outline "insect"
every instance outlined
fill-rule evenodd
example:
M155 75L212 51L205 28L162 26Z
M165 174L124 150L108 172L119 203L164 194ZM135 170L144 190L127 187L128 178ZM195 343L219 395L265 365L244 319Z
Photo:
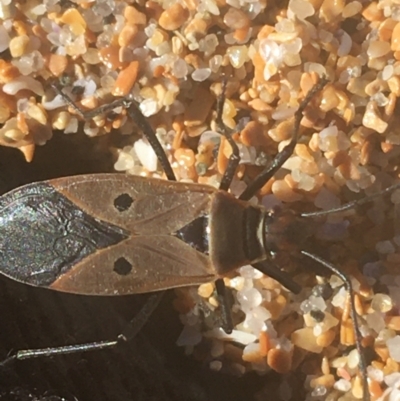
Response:
M19 351L4 362L47 355L62 354L112 347L135 336L162 298L163 290L215 281L221 306L222 324L227 333L233 328L223 278L239 267L250 264L263 273L275 279L294 293L300 292L300 286L273 262L280 252L290 252L316 261L342 279L350 295L350 308L360 360L360 368L364 381L364 399L369 400L366 369L350 279L334 266L318 256L303 250L303 242L313 234L311 219L325 214L341 212L371 200L371 197L325 212L306 213L298 215L289 209L265 209L247 202L276 172L292 154L296 142L303 110L328 81L321 79L305 97L296 113L291 141L257 177L237 199L227 192L239 162L239 151L230 134L222 127L221 132L231 144L233 151L219 189L205 185L177 183L172 169L151 127L132 101L119 100L99 111L103 112L123 104L146 136L156 153L169 181L116 174L93 174L62 178L26 185L0 197L0 243L1 273L25 284L78 294L111 296L154 292L141 311L117 340L37 350ZM380 196L400 186L396 185L373 196ZM222 95L218 107L220 117L224 99ZM93 112L84 114L85 118L93 117Z

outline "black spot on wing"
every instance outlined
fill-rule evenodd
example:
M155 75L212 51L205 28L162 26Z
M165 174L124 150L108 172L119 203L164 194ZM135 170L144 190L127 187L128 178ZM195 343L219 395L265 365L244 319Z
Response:
M94 218L83 211L51 186L45 183L37 183L20 188L0 197L0 271L4 274L19 281L39 286L48 286L61 274L67 271L77 263L96 251L116 244L126 239L130 234L117 226Z
M119 212L123 212L129 209L133 203L134 201L132 197L128 194L125 193L120 195L116 198L114 200L114 206Z
M197 218L176 232L175 236L183 241L195 249L205 254L208 254L209 250L208 231L208 216L202 216Z
M122 258L117 259L114 264L114 268L113 270L119 275L120 275L124 276L129 274L132 270L132 265L128 260L123 257L120 257Z

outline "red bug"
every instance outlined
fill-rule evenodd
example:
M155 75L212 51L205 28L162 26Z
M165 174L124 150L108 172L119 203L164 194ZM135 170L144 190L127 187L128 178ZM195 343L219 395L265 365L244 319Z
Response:
M222 130L232 147L233 152L219 190L206 185L177 183L171 167L151 127L133 102L120 100L105 108L110 109L124 103L129 114L137 122L153 147L170 181L114 174L92 174L57 179L26 185L0 197L0 255L2 260L1 273L23 283L77 294L116 295L144 293L214 281L221 301L223 326L227 332L232 326L222 278L239 267L248 264L277 280L293 292L299 292L300 286L274 264L275 257L281 252L292 252L315 261L342 278L351 296L351 310L364 385L365 399L368 399L367 377L350 279L334 266L318 256L302 250L304 241L313 234L311 220L319 215L343 211L371 200L372 196L326 212L307 213L298 215L289 209L265 209L247 202L275 173L293 153L303 111L311 99L327 82L323 79L307 95L296 114L292 140L260 174L237 199L227 193L239 160L237 146L229 134ZM141 312L117 340L39 350L20 351L5 361L63 353L78 352L115 346L120 341L132 338L161 300L162 291L151 296ZM381 196L399 187L395 185L374 196ZM94 112L83 115L90 118Z

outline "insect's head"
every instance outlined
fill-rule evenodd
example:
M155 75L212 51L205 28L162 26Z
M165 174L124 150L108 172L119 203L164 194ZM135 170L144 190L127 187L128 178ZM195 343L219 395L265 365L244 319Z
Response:
M264 221L264 246L267 253L272 256L280 252L296 252L304 247L305 241L313 235L315 234L316 224L310 219L305 219L289 208L277 206L266 210Z

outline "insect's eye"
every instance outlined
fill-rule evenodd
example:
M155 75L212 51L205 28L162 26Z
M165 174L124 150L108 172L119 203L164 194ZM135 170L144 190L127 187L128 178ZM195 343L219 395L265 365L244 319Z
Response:
M114 262L114 268L113 270L119 275L120 275L124 276L129 274L132 270L132 265L128 260L123 257L121 257Z
M114 200L114 207L120 212L122 212L128 210L131 206L134 200L133 199L130 195L125 193L120 195L116 198Z

